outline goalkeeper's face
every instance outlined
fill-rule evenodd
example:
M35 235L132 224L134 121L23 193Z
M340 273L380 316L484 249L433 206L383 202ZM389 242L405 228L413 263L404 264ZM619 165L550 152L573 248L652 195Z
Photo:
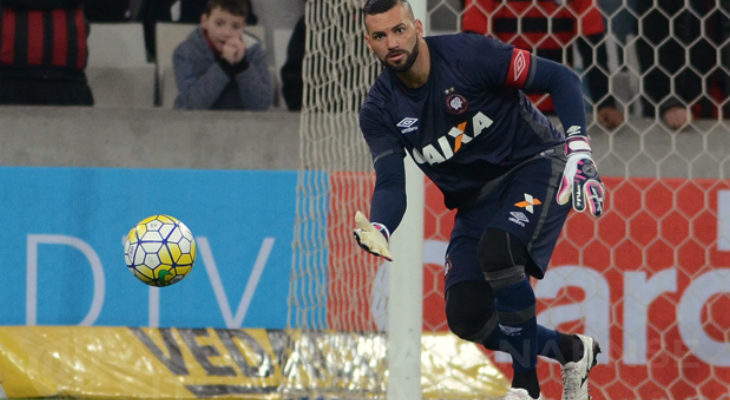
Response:
M396 73L404 73L409 71L418 59L419 53L419 40L422 35L422 24L415 19L409 6L401 4L383 13L365 16L366 34L366 41L369 48L378 58L384 66Z

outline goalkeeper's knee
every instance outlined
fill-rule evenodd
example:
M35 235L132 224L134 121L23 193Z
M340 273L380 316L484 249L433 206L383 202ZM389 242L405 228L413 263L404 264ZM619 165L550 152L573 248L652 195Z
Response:
M496 327L497 319L494 309L494 299L491 288L484 281L465 281L454 284L448 291L446 295L446 315L448 324L451 331L460 338L482 344L489 337Z
M516 237L507 232L496 229L488 229L482 236L478 245L478 258L486 280L493 290L498 290L521 282L526 279L525 267L531 264L531 258L524 244Z

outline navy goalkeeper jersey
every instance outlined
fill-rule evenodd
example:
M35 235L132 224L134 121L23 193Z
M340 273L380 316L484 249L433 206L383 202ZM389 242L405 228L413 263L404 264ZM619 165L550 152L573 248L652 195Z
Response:
M521 162L564 141L564 137L541 112L536 109L520 89L529 84L535 75L531 53L490 38L471 34L425 37L430 52L431 64L427 83L416 89L408 88L389 69L384 69L369 92L360 113L360 126L375 163L382 157L395 153L404 155L404 149L410 153L421 169L444 194L447 208L454 208L473 198L486 183L503 174Z

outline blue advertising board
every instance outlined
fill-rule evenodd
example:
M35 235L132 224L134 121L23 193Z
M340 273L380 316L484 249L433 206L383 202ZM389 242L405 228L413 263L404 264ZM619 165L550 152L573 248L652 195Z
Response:
M296 195L296 171L248 171L6 167L0 169L0 255L0 325L79 325L208 327L235 328L242 327L285 328ZM124 263L123 237L141 220L154 214L169 214L184 222L192 231L198 245L198 257L191 274L179 283L165 288L151 288L136 280Z

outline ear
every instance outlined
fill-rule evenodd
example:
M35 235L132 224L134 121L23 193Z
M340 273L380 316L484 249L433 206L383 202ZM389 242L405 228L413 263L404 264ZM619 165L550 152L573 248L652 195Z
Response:
M417 36L420 40L423 36L423 25L420 19L416 19L414 22L414 24L417 34Z
M366 31L366 33L364 35L365 41L368 48L370 52L374 54L374 51L371 45L370 38Z
M201 15L201 25L205 28L207 28L208 15L204 13L202 14Z

